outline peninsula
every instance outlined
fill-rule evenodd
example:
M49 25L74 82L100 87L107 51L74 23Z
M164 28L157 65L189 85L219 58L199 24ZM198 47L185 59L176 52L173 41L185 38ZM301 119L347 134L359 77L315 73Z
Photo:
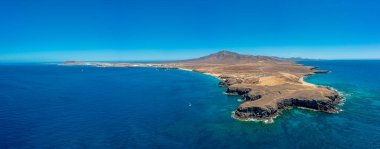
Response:
M329 71L317 70L316 67L305 66L292 61L274 57L263 56L243 55L228 51L220 51L220 52L194 59L177 61L153 63L131 63L89 62L67 61L62 65L84 65L102 67L150 67L174 69L180 69L203 73L217 77L222 81L218 85L227 87L226 93L232 95L242 95L242 103L232 114L234 118L242 120L248 120L252 119L261 120L270 120L280 114L282 110L293 107L297 107L330 113L335 113L340 110L336 106L341 102L342 98L336 91L327 87L317 86L303 81L303 77L319 73L326 73Z

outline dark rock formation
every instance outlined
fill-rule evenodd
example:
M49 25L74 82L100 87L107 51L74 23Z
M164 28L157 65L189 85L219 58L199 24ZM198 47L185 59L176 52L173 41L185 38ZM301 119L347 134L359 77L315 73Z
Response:
M251 89L249 88L234 87L231 86L230 88L229 86L226 92L228 94L229 94L244 95L251 91Z
M333 100L309 100L293 98L280 100L275 107L268 106L264 107L254 107L256 106L248 107L240 107L234 112L235 116L241 119L248 119L252 118L261 119L269 119L274 117L277 116L280 111L291 107L300 107L330 113L335 113L340 110L336 106L337 102L335 101L339 101L343 98L337 95L335 96L328 97Z
M323 94L318 94L321 93L314 90L307 92L293 92L289 93L285 90L277 95L275 95L272 93L266 95L256 94L254 101L255 103L246 102L240 106L234 113L236 118L245 119L255 118L258 119L269 119L277 116L279 112L285 109L293 107L298 107L310 109L318 111L321 111L329 113L335 113L340 110L336 106L343 98L336 92L328 88L324 87L319 87ZM252 92L250 92L243 96L251 96ZM266 101L270 101L269 103L261 102L259 100ZM261 99L264 97L266 99Z

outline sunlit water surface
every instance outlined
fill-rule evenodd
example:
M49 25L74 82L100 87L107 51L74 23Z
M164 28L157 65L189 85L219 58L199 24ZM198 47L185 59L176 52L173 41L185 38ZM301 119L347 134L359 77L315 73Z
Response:
M301 63L333 71L329 74L315 75L305 80L316 84L330 86L340 91L347 100L341 107L343 111L338 114L329 114L293 108L292 110L285 111L271 124L265 124L261 122L243 122L231 118L231 112L240 104L237 100L239 96L228 96L222 93L226 89L217 86L218 80L213 77L193 72L177 70L167 70L148 68L106 68L84 67L67 67L51 65L36 65L6 64L0 65L0 148L4 149L9 148L237 148L241 147L248 148L380 148L380 61L306 61Z

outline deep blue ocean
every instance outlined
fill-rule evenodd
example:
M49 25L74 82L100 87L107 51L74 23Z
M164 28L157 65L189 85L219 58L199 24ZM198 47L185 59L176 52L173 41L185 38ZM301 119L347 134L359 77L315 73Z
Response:
M335 148L380 148L380 61L341 61L305 61L300 63L315 66L331 71L331 73L311 76L305 80L316 84L330 86L340 91L347 99L341 107L343 111L338 114L329 114L294 108L286 111L271 124L266 124L261 122L239 121L231 118L231 112L240 104L237 100L239 96L228 96L224 94L225 88L217 87L218 79L198 73L178 70L168 70L149 68L106 68L84 67L69 67L46 64L0 64L0 149L17 148L105 148L127 148L131 149L142 148Z

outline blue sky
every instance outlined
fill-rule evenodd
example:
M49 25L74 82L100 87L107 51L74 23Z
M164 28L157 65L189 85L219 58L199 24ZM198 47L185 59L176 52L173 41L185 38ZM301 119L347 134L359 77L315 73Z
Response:
M195 0L189 1L167 0L45 0L0 0L0 61L50 61L73 60L157 60L193 58L221 50L229 50L246 54L278 56L283 57L297 57L336 59L369 59L380 58L380 8L380 2L373 0L289 0L285 1L277 0L236 0L232 1L214 0Z

